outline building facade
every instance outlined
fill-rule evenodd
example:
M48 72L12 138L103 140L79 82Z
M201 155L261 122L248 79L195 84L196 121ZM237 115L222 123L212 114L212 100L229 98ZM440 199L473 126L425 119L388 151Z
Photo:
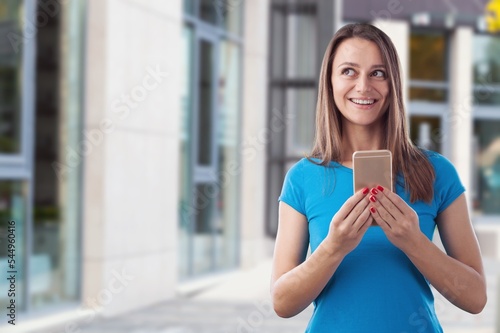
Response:
M0 0L0 259L4 275L9 261L9 222L15 220L16 309L26 328L64 312L63 320L74 318L90 320L97 314L112 316L199 290L230 271L249 268L271 255L277 224L277 200L285 173L291 165L308 153L313 141L317 79L324 50L335 30L347 22L372 22L388 33L397 46L404 72L405 96L412 138L419 145L441 152L455 164L465 185L475 227L485 254L499 257L500 188L500 36L488 31L484 12L487 2L455 1L453 7L436 2L431 9L409 1L345 1L239 0L103 1L87 0ZM0 281L0 308L5 308L11 300L4 292L10 285Z

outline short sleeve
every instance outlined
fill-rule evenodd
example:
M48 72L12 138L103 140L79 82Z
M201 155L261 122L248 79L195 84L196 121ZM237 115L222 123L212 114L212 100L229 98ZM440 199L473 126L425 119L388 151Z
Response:
M304 194L303 177L304 179L303 170L303 165L301 160L294 165L290 168L285 177L281 193L278 200L283 202L287 204L293 208L298 212L305 215Z
M465 192L465 188L462 183L456 170L452 163L442 155L437 154L431 158L433 162L435 170L435 177L436 175L434 190L434 196L437 207L437 215L444 211L447 207L463 193Z

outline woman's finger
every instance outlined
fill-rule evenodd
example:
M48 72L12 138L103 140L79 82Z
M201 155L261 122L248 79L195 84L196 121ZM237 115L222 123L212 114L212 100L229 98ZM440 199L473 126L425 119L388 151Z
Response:
M347 217L366 196L369 192L369 188L365 188L363 189L358 191L346 201L336 214L337 215L342 219L346 219ZM361 209L358 214L361 213L362 209Z
M374 195L374 200L386 209L392 216L395 220L398 220L404 217L404 216L403 212L398 208L386 194L389 194L379 189L374 188L369 192L373 195L369 197L371 201L374 201L370 198Z
M408 205L400 196L386 188L379 185L375 188L384 194L401 212L404 215L409 212L409 209L412 210Z

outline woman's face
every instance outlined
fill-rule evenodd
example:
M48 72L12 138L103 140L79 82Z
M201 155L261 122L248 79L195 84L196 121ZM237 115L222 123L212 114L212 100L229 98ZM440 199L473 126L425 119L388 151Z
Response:
M331 82L332 81L334 100L338 108L346 121L359 125L371 125L380 120L382 116L387 109L387 99L389 92L389 85L386 68L383 61L380 50L375 43L364 39L356 38L349 38L341 43L338 47L333 62Z

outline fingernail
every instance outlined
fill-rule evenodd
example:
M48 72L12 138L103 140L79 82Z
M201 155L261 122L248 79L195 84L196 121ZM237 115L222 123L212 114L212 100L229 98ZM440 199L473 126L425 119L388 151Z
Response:
M383 192L384 190L384 188L382 186L378 185L377 188L379 191Z
M377 189L373 188L371 191L372 194L374 195L378 194L378 193Z
M371 207L370 209L371 213L376 213L376 211L375 207Z
M371 195L373 196L370 196L369 200L373 202L376 202L377 201L375 197L376 196Z
M369 188L367 187L363 189L362 193L366 195L369 191Z

